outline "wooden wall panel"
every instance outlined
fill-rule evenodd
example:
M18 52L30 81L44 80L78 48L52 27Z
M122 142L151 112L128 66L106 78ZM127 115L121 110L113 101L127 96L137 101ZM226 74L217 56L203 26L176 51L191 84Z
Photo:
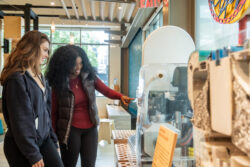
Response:
M121 93L124 93L122 94L128 95L128 76L129 74L128 75L129 70L128 72L129 62L129 49L127 48L122 48L121 51Z
M3 47L2 49L3 43L3 38L2 33L3 29L2 24L3 20L1 18L0 20L0 47L1 45L0 50L0 71L1 71L3 67L2 66L3 62L2 64L3 58L3 53L2 55L3 52L2 51Z
M18 16L4 16L4 38L8 39L12 41L11 43L11 45L12 43L11 48L14 48L16 45L18 41L21 37L21 20L22 18ZM4 55L4 63L6 63L7 59L7 58L9 55L10 54L6 53Z
M168 6L164 5L163 6L162 10L163 16L163 26L169 25L169 4Z
M169 3L168 13L166 8L165 11L163 7L163 21L164 25L172 25L177 26L183 29L188 32L193 39L194 41L195 23L195 0L170 0ZM168 19L167 21L165 20Z
M21 38L21 17L17 16L4 16L4 38L10 38L14 39L17 38Z

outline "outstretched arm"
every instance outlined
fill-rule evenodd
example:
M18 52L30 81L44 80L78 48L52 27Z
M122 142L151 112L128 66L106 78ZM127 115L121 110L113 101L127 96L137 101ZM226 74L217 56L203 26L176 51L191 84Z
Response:
M96 90L97 90L105 96L111 99L116 99L121 100L123 104L127 106L130 102L131 100L135 100L134 99L126 96L122 94L111 89L107 86L97 77L95 82L95 86Z

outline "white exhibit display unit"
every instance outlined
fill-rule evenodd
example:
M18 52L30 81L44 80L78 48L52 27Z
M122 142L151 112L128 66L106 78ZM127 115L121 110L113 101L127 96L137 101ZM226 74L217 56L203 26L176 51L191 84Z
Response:
M158 133L159 125L166 125L171 126L178 131L178 136L177 147L173 162L176 167L181 166L192 166L194 160L188 158L187 151L189 147L192 147L192 125L189 119L192 117L192 113L187 94L187 63L190 55L195 49L194 43L190 35L181 28L174 26L164 26L156 30L149 35L143 45L142 58L142 66L140 70L139 83L137 91L137 113L136 136L129 141L135 151L137 158L137 166L150 166ZM183 163L179 163L181 159ZM184 162L183 159L187 160Z
M184 30L178 27L174 26L163 26L154 31L148 36L143 45L142 56L142 66L147 64L168 63L187 63L190 55L195 49L195 45L191 36Z

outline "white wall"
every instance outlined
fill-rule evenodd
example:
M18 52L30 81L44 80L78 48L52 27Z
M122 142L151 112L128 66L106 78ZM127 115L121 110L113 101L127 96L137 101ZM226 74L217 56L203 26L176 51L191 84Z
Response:
M120 71L121 57L121 48L118 46L114 46L116 47L110 47L110 56L109 60L110 64L109 70L110 69L109 87L112 88L113 88L113 82L116 77L117 77L119 86L120 86L121 70ZM107 104L113 104L113 100L111 100L105 97L97 97L97 104L99 112L99 117L102 118L107 118L106 105Z

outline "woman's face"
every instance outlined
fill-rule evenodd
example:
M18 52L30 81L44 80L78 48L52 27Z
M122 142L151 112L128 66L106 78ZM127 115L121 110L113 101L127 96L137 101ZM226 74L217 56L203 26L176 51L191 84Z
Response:
M72 72L73 77L74 76L78 76L80 74L83 64L82 66L82 61L81 57L77 57L76 60L76 64Z
M48 59L49 55L49 45L48 41L44 41L40 46L40 65L44 64L44 62Z

